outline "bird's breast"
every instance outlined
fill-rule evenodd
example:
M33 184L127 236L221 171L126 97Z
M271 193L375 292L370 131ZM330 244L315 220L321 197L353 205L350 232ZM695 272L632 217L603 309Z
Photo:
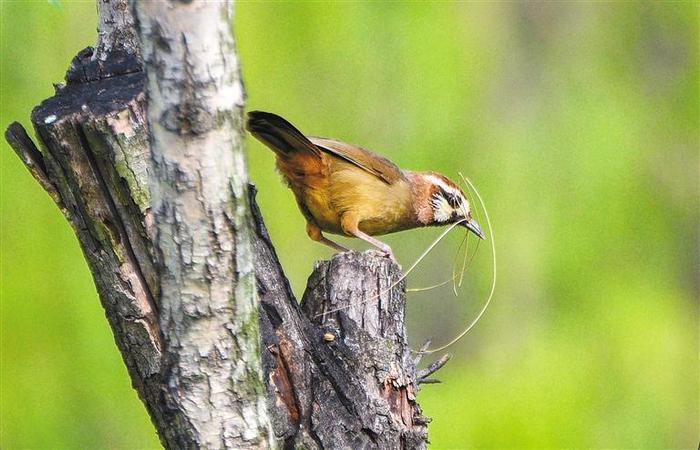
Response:
M323 231L336 234L344 234L340 223L345 215L351 215L357 219L360 230L371 235L381 235L418 226L413 206L410 183L403 178L393 183L388 183L374 175L354 165L333 158L328 161L327 170L317 174L306 173L301 177L297 177L283 166L280 171L285 177L296 198L302 212L308 220L319 226Z

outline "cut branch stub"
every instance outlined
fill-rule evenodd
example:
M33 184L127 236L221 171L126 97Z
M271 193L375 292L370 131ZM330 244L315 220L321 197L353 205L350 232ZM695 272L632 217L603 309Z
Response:
M123 73L112 71L109 78L97 78L88 83L70 74L85 73L83 62L91 67L90 55L93 49L85 49L74 61L67 75L68 84L58 88L55 96L46 100L32 111L32 120L41 150L37 149L22 126L14 122L6 132L6 137L34 177L41 183L68 219L76 233L94 279L100 298L135 387L147 405L155 405L159 396L158 384L163 346L159 330L154 298L159 290L148 229L148 190L145 184L149 164L148 129L143 112L145 99L143 72ZM153 419L157 422L162 414L149 407ZM132 68L137 62L126 64Z

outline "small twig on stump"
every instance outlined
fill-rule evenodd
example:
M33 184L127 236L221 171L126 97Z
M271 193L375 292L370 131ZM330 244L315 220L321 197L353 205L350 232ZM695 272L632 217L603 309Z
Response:
M418 379L418 384L429 384L440 383L440 380L428 377L440 369L451 359L451 355L446 354L436 361L432 363L426 368L419 370L417 375Z

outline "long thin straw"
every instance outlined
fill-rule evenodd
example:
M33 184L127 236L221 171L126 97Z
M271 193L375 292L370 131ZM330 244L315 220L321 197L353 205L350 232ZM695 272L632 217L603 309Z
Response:
M474 251L469 259L468 264L466 260L467 256L465 253L465 260L462 269L458 284L457 284L460 288L464 279L464 274L469 266L470 267L476 256L478 252L481 240L477 238L476 247ZM470 191L467 186L463 186L470 203L473 204L473 200ZM479 223L482 223L479 213L478 208L475 208L474 211L476 218ZM462 180L465 180L465 178L461 172L457 172ZM459 184L462 185L462 183Z
M414 288L406 288L406 292L420 292L427 291L441 287L451 282L454 282L461 274L456 273L453 268L453 273L452 277L442 282L432 285L426 287ZM459 258L459 254L462 247L467 240L468 235L466 233L465 236L462 240L455 255L453 263L453 267L456 267L457 262ZM465 246L465 253L468 249Z
M478 252L481 240L477 240L475 249L470 256L469 253L469 233L467 230L463 239L460 243L453 262L453 273L452 277L442 282L425 287L415 288L407 288L405 292L420 292L427 291L441 287L451 282L453 283L453 291L456 297L458 295L457 288L462 286L465 272L472 264ZM464 258L462 262L462 267L458 275L455 270L458 257L462 246L465 246ZM465 192L470 203L470 204L474 204L468 187L459 182ZM474 210L477 220L481 224L481 220L477 209ZM464 181L464 177L460 171L459 175ZM460 281L456 282L457 278Z
M453 282L452 284L454 296L458 298L459 294L457 288L457 270L459 258L459 254L462 247L466 242L462 267L462 271L465 269L465 266L469 248L468 247L468 230L464 236L459 246L454 258L452 272L452 278ZM460 273L460 278L463 273L463 272Z
M435 348L424 350L417 352L423 354L429 354L442 351L459 341L463 337L472 329L481 318L489 306L494 295L496 284L496 272L497 274L495 242L492 227L489 216L484 203L479 193L471 182L460 174L465 181L475 192L484 211L488 226L492 250L493 278L490 292L487 300L474 320L458 335L446 344Z

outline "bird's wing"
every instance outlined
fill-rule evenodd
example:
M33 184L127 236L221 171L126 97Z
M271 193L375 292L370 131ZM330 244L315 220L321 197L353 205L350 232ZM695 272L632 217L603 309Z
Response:
M319 137L308 137L309 140L323 151L346 161L376 176L386 183L391 185L403 177L401 169L389 160L381 156L355 145L350 144L332 139Z
M307 137L285 119L275 114L259 111L253 111L248 114L247 129L257 138L278 154L290 168L288 175L296 171L306 173L326 170L324 155L334 156L354 165L377 177L388 184L392 184L403 177L401 170L389 160L357 146L332 139L316 137Z

